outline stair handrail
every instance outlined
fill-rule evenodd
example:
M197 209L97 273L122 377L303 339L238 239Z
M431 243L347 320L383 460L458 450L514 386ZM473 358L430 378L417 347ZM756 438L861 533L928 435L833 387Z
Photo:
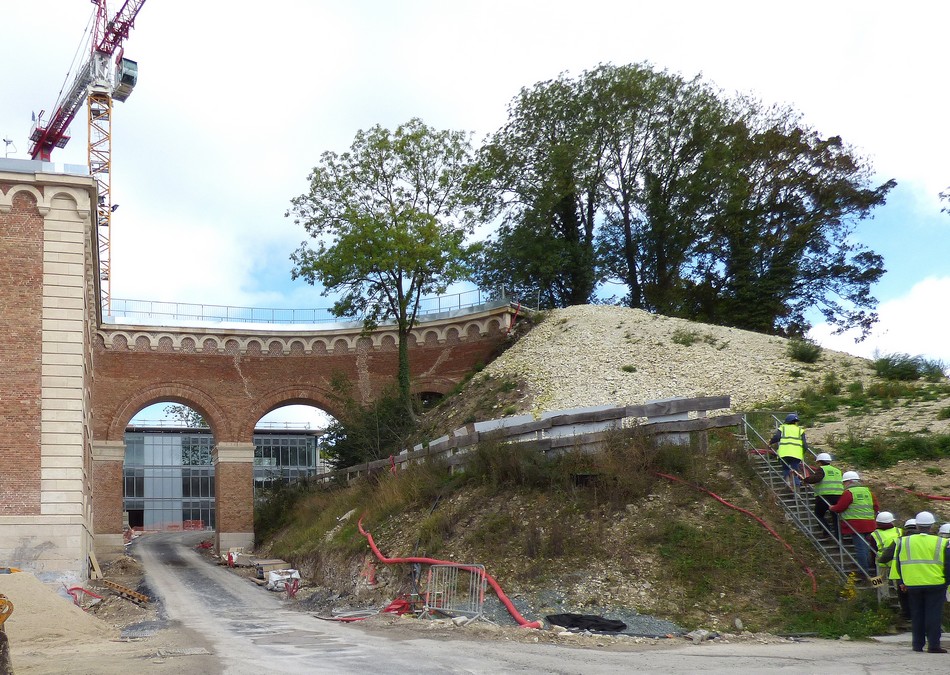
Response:
M771 476L771 481L759 471L754 471L768 490L774 494L785 513L841 578L846 581L849 575L846 559L850 560L860 571L864 569L845 546L841 537L840 523L834 532L826 523L818 520L813 511L813 487L803 483L799 490L791 491L796 509L786 503L775 490L773 483L784 483L780 470L769 462L765 462L765 469ZM748 416L743 414L744 440L749 458L753 453L762 454L763 450L756 447L750 439L750 434L757 438L770 455L777 455L768 442L750 422ZM834 553L830 552L814 533L816 523L837 545ZM779 419L774 413L769 413L776 424L780 424ZM803 493L812 496L810 500L803 499ZM809 451L815 457L814 452L809 447ZM801 513L807 514L803 520ZM865 573L869 580L871 576Z

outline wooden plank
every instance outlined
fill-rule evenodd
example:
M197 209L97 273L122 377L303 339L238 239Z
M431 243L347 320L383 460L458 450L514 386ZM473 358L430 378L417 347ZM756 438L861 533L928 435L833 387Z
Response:
M621 419L626 416L626 407L617 407L609 409L553 416L549 417L552 426L565 426L578 424L593 423Z
M132 601L147 604L150 600L149 596L142 594L111 581L103 579L100 582L121 596Z
M95 580L101 580L103 577L103 575L94 552L91 549L89 552L89 556L93 571L91 578Z

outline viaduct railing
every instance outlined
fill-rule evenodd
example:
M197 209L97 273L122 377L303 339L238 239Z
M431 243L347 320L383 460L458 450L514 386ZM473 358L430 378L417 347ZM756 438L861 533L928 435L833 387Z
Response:
M277 324L311 324L336 323L347 320L333 315L329 308L295 309L245 307L220 305L112 298L110 305L110 323L120 319L153 320L169 320L179 322L223 322ZM453 294L421 298L417 316L426 319L438 314L476 307L490 303L505 304L508 300L503 291L486 292L477 289Z
M324 482L335 480L350 481L361 476L435 458L443 459L452 469L468 462L467 454L480 442L516 443L546 453L576 450L593 451L602 447L607 438L617 434L663 436L669 443L687 443L692 432L705 432L710 429L739 426L744 422L741 414L707 416L708 411L726 409L730 406L730 396L716 396L650 402L640 405L612 406L549 412L536 421L532 415L515 416L469 424L426 444L420 444L391 457L311 476L307 481ZM706 437L705 433L700 436L701 451L705 449Z

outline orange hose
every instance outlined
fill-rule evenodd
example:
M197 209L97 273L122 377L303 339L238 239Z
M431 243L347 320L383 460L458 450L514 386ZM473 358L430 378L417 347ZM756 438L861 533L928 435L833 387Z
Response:
M422 557L386 558L379 550L371 534L362 527L362 516L358 522L358 530L367 540L370 547L379 560L385 564L399 564L412 563L453 565L470 572L478 574L482 573L510 614L521 627L542 629L542 623L538 621L528 621L521 615L493 577L479 568L461 565L451 561Z

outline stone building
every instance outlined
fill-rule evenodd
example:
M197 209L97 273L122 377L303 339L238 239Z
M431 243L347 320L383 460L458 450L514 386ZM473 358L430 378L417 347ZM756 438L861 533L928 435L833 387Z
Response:
M26 566L47 582L83 577L93 543L91 402L93 313L96 307L97 251L92 230L95 215L96 185L84 167L69 167L58 173L49 162L0 159L0 364L0 565Z

